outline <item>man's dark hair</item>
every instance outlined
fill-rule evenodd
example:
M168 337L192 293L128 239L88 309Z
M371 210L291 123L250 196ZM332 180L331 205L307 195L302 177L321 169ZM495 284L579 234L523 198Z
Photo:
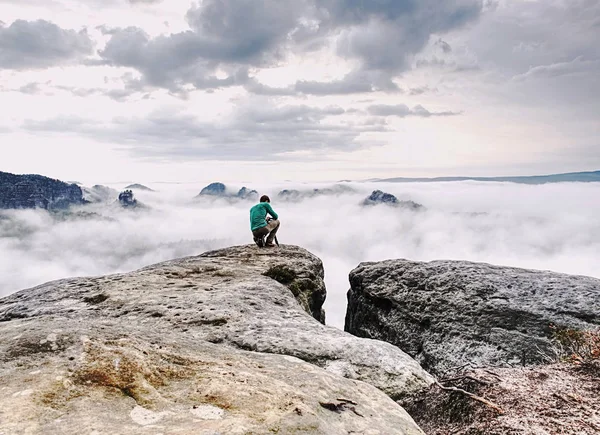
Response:
M260 199L260 201L261 203L266 202L270 203L270 199L267 195L263 195Z

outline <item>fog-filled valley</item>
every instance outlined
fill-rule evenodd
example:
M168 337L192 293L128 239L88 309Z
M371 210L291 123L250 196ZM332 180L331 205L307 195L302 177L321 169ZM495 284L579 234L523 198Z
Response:
M442 183L372 183L247 185L261 194L270 194L271 204L282 222L278 235L280 243L299 245L320 257L324 263L328 295L325 307L328 324L343 328L349 272L361 262L397 258L417 260L458 259L600 277L600 183L562 183L531 186L508 183L467 182ZM133 190L142 207L122 208L114 196L103 202L73 208L68 213L39 210L5 210L0 212L0 296L56 279L130 271L153 263L233 245L252 243L248 215L254 199L195 197L206 184L174 184L148 183L156 192ZM393 194L401 201L413 201L425 207L418 210L381 204L364 206L363 201L376 189ZM295 189L305 194L284 198L277 195L283 189ZM227 188L234 194L242 184L231 183ZM125 185L109 185L118 194ZM315 195L314 188L322 189Z

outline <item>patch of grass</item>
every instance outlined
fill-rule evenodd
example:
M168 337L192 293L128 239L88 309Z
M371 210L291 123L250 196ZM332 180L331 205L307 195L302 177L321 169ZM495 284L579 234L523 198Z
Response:
M275 265L268 269L263 275L271 278L282 284L287 285L293 282L297 277L296 272L289 268L284 265Z

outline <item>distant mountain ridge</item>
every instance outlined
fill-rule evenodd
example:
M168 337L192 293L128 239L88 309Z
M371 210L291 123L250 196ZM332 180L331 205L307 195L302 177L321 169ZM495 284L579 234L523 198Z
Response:
M540 184L566 182L600 182L600 169L599 171L583 172L544 175L530 176L516 176L494 177L446 177L424 178L415 178L401 177L382 179L375 179L370 181L381 182L441 182L464 181L509 182L523 184Z
M68 184L58 180L34 174L18 175L4 172L0 172L0 209L39 208L51 210L68 208L71 205L77 205L84 204L83 193L80 187L74 184Z

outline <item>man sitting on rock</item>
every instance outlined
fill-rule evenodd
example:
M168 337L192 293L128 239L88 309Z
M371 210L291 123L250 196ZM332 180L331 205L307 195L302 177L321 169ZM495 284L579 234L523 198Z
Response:
M254 242L260 247L274 247L273 241L280 226L280 222L277 215L270 205L270 198L264 194L260 199L260 203L252 207L250 211L250 219L251 229L254 238ZM267 220L267 213L271 218ZM263 240L267 235L266 242Z

